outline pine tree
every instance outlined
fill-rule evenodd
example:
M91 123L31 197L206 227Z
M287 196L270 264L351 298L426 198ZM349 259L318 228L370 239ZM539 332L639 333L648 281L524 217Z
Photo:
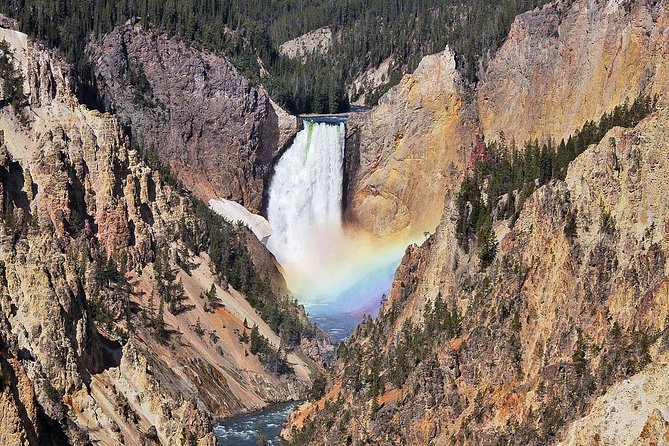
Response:
M179 279L176 285L172 286L172 292L171 299L169 302L170 308L170 312L175 315L180 313L184 311L183 301L187 299L182 281L183 280Z
M204 336L204 330L202 327L201 322L199 317L198 317L193 327L193 331L200 337Z
M257 325L254 324L251 330L250 339L250 352L253 354L257 354L263 351L263 341L259 332Z
M164 319L164 300L160 299L159 309L155 319L154 324L155 329L154 333L157 340L162 343L166 343L169 339L169 332L167 331Z
M481 268L484 269L491 265L495 258L497 251L497 243L496 238L490 223L486 223L479 232L478 241L478 252Z
M14 66L13 59L13 54L7 41L3 39L0 43L0 78L3 82L2 95L5 102L11 105L17 114L25 99L23 88L24 78L22 71Z
M216 288L214 284L212 284L210 289L206 296L206 298L208 305L212 312L213 311L214 311L217 305L217 293Z

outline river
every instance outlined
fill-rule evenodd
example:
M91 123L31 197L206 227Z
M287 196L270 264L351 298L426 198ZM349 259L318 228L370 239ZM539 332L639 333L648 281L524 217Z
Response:
M285 403L271 406L264 410L225 419L215 426L214 431L217 437L219 446L255 446L262 443L261 439L266 440L268 445L281 445L282 442L279 435L282 427L290 413L297 407L298 403Z
M281 445L280 432L283 425L286 421L289 414L297 407L298 403L285 403L271 406L261 411L240 415L225 419L215 426L214 431L217 437L219 446L257 446L261 437L267 440L268 445ZM323 315L313 316L311 319L330 335L335 342L342 342L362 319L350 314L340 314L338 315Z

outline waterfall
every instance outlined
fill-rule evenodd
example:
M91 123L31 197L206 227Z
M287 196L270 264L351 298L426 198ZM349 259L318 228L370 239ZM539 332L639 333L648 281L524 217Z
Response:
M342 227L343 172L345 131L343 122L305 121L305 128L297 134L292 146L284 153L276 165L269 192L267 214L272 233L267 242L267 246L280 263L288 287L307 308L311 318L338 340L342 340L360 320L363 313L373 314L377 309L383 293L387 293L406 247L411 242L404 239L379 239L362 230Z
M282 156L276 166L270 189L267 213L273 232L268 241L267 246L285 268L299 269L312 260L315 254L314 249L321 251L324 247L313 246L317 240L325 236L333 240L339 237L341 231L343 168L345 129L343 122L332 123L306 120L304 129L297 134L292 145Z

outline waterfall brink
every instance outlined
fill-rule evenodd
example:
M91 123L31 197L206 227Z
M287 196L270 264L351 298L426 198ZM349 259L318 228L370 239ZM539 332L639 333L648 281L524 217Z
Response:
M268 219L274 232L268 241L268 247L284 267L298 267L311 260L314 254L314 242L316 238L326 236L334 239L340 236L341 231L343 168L345 129L343 122L335 123L305 121L305 128L297 134L293 144L280 159L276 166L269 194Z

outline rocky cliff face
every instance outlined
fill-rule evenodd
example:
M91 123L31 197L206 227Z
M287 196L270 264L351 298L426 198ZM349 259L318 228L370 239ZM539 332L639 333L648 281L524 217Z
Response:
M133 134L145 148L154 147L163 161L170 165L181 181L204 201L217 197L235 200L251 211L260 212L265 188L268 184L271 168L280 151L294 136L298 129L298 121L272 102L264 88L251 85L225 58L190 48L182 41L145 31L139 26L130 23L89 43L88 53L95 67L96 76L105 108L116 113L124 124L132 129Z
M388 92L371 112L354 116L348 121L347 154L346 217L349 223L378 235L412 236L433 230L441 215L444 191L458 184L462 174L467 150L474 139L472 115L464 105L463 88L459 74L456 70L454 56L449 49L442 53L424 58L414 74L405 76L399 84Z
M307 33L285 42L280 45L279 52L286 57L304 62L311 56L315 54L325 55L329 52L333 39L332 30L328 27L323 27Z
M659 95L659 110L631 129L614 128L571 163L564 181L555 180L537 190L525 201L517 220L496 222L497 258L490 267L481 266L475 245L468 253L458 244L456 192L447 186L440 191L446 197L438 229L422 247L409 247L379 318L365 322L338 352L338 361L323 398L296 411L284 433L295 444L537 444L606 444L627 445L660 444L667 439L667 359L669 355L668 297L669 209L663 196L668 176L669 111L666 107L666 2L581 1L556 3L518 17L505 45L490 63L471 105L477 112L480 132L488 140L503 138L521 145L528 138L566 138L585 123L640 95ZM349 137L347 168L356 175L349 192L349 211L355 222L381 233L394 230L375 225L375 212L393 216L402 195L389 196L385 205L364 210L359 179L379 178L379 183L393 179L398 172L364 160L401 158L413 162L411 155L362 143L358 152L355 127ZM403 182L417 185L424 171L418 169ZM374 138L387 138L398 130L384 131L379 123ZM395 122L395 116L387 110L377 121ZM433 129L426 120L416 134L430 133ZM365 116L358 134L371 125ZM463 175L464 160L454 176Z
M314 444L341 444L348 441L381 444L497 444L501 438L516 444L647 444L666 436L666 402L661 395L667 383L666 366L669 342L667 284L669 241L669 209L663 197L669 171L666 154L669 114L666 109L647 118L634 129L614 129L597 145L590 148L571 165L565 182L555 181L532 194L511 231L500 242L496 263L482 271L475 253L467 254L460 249L455 236L455 216L448 205L436 234L422 247L409 248L381 316L359 328L346 348L340 349L340 361L329 392L308 421L296 413L293 419L295 443L308 439ZM564 230L571 216L576 216L576 231Z
M591 1L557 1L537 10L520 15L515 21L505 43L490 63L478 89L478 102L483 133L488 140L498 139L502 131L509 142L514 138L519 145L530 139L551 137L558 141L571 135L588 120L597 120L604 113L627 100L631 102L640 95L663 94L669 86L669 50L666 44L669 33L669 13L665 2L647 1Z
M187 229L203 224L192 199L168 185L160 173L147 166L129 143L117 118L86 109L75 100L68 86L69 67L16 31L0 28L0 38L10 43L14 65L25 77L26 104L17 112L6 105L0 112L0 248L0 404L0 442L4 444L201 444L213 444L212 419L303 395L308 387L311 362L297 349L284 353L294 370L281 374L273 373L253 354L244 333L254 324L273 350L283 343L241 293L231 287L203 250L190 248L183 235ZM158 303L168 286L174 308ZM304 338L305 348L317 347ZM229 250L227 238L219 247ZM156 261L161 252L160 269Z
M504 139L508 145L513 141L520 147L528 140L566 139L588 121L597 121L603 114L628 101L632 103L639 95L658 96L666 104L664 92L669 88L667 41L669 18L664 2L592 1L558 1L517 17L505 43L489 63L474 91L463 85L448 52L425 58L418 69L382 98L378 107L367 115L351 119L348 143L349 157L360 159L347 188L349 221L373 233L386 235L404 231L419 232L430 230L438 223L445 192L458 183L469 160L472 144L479 136L487 141Z

